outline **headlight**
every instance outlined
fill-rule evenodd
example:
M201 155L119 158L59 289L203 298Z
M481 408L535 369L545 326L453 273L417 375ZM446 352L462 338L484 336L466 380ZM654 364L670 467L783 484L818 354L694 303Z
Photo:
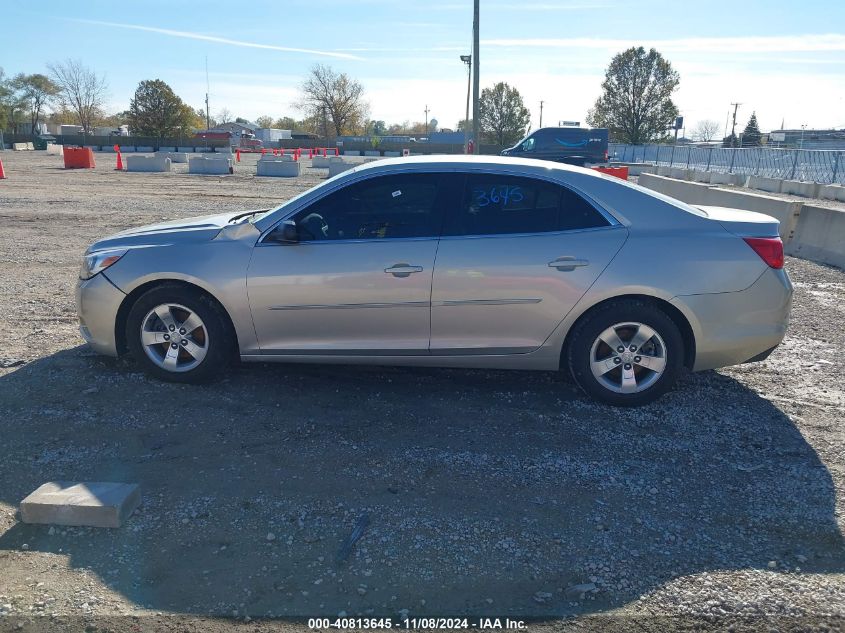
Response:
M110 250L97 252L85 255L79 274L80 279L84 280L89 279L117 262L129 249L122 249L120 250Z

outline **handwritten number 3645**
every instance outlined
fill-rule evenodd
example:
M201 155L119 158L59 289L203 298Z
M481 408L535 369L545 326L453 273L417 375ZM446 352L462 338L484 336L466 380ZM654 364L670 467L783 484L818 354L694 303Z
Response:
M494 186L487 190L474 190L475 199L478 206L482 208L491 204L505 206L512 202L517 204L525 199L520 186Z

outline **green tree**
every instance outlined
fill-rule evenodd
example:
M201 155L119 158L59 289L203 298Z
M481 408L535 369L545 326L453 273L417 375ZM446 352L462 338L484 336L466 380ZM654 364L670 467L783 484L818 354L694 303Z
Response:
M159 138L178 136L187 134L198 121L197 113L180 99L166 83L157 79L141 81L130 104L129 115L130 128L134 134Z
M35 133L36 127L40 120L45 105L57 98L61 91L58 85L48 77L42 74L19 74L12 81L13 86L17 89L20 99L26 102L30 117L30 121L33 133Z
M530 124L530 112L525 106L522 98L518 90L503 82L499 82L492 87L483 89L480 98L480 126L482 136L492 142L502 145L510 145L523 137Z
M256 118L255 123L261 128L273 128L274 119L268 115L263 115Z
M671 97L678 86L680 78L669 62L654 48L647 51L641 46L630 48L614 56L606 71L602 87L602 94L588 113L587 122L594 127L608 128L613 139L618 142L633 144L644 144L664 137L666 132L673 124L678 110Z
M302 129L300 125L292 117L287 116L276 119L272 126L277 129L292 130L298 129Z
M732 132L731 134L723 138L722 146L726 148L734 148L739 146L739 142L737 136Z
M761 145L761 134L756 116L756 112L753 112L742 134L741 143L743 147L753 147Z

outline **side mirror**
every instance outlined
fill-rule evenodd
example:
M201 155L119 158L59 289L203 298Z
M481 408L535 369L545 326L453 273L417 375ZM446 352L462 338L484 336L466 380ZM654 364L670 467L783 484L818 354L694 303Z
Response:
M297 243L300 241L298 229L296 223L292 220L285 220L273 230L268 237L272 241L280 243Z

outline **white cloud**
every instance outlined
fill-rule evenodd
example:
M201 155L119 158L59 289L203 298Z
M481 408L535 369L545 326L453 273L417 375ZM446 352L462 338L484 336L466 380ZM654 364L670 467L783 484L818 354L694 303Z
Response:
M286 52L301 53L350 60L362 60L362 58L348 53L289 47L230 39L198 33L137 25L81 19L72 19L72 21L104 26L114 27L160 34L175 37L198 40L234 46Z

